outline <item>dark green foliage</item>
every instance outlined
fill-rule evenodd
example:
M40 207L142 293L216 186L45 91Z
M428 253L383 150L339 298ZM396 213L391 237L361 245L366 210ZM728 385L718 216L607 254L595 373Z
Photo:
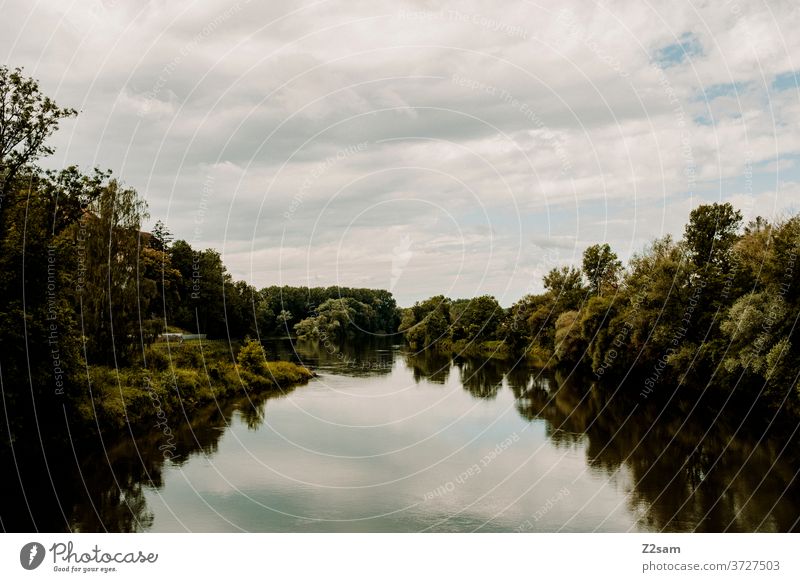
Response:
M128 363L140 340L139 310L141 304L147 305L155 297L156 289L153 280L140 279L139 266L141 220L146 217L146 207L135 191L122 186L114 179L100 188L99 195L90 202L75 228L80 229L84 242L81 248L86 276L78 292L80 303L79 309L84 326L88 356L92 361L107 364Z
M492 296L482 296L471 299L461 299L452 301L442 296L435 296L404 310L399 329L405 336L407 342L415 349L433 348L456 353L467 353L492 357L506 357L510 354L506 345L500 341L506 330L504 323L507 318L506 312Z
M0 413L11 422L1 439L16 439L16 432L47 425L47 437L55 440L76 437L91 426L118 428L153 416L153 396L157 396L166 414L249 387L275 388L306 380L311 374L290 363L268 364L264 375L248 372L251 383L240 379L229 352L203 353L200 346L153 344L160 333L183 328L214 336L239 338L256 330L259 293L244 282L233 282L216 250L195 251L184 240L171 244L172 236L164 223L157 222L152 233L141 232L147 206L134 190L111 178L110 171L85 173L72 166L60 171L44 171L32 164L53 151L44 141L57 129L59 120L76 114L74 110L60 108L40 92L36 81L22 76L21 71L0 67L0 310L0 381L4 390ZM376 305L384 314L395 309L385 291Z
M584 252L582 270L567 266L552 269L543 279L545 293L525 296L505 312L490 297L452 301L439 295L403 311L401 330L412 347L459 353L474 344L481 355L501 354L525 357L537 366L578 368L604 382L626 381L625 389L644 399L663 386L666 392L677 386L728 388L800 411L800 339L797 332L800 315L800 216L773 224L759 217L740 232L741 214L729 204L702 205L691 212L683 240L677 241L668 236L654 241L646 250L633 256L624 270L609 245L592 245Z
M217 250L195 249L183 239L174 242L167 226L158 221L150 234L141 230L148 209L137 193L102 171L83 172L73 166L57 172L41 170L33 164L53 151L45 143L60 121L75 114L42 95L35 80L0 66L0 294L0 377L3 388L3 415L11 419L10 436L21 426L63 426L64 418L82 422L97 418L115 427L147 411L146 401L156 393L170 411L179 403L201 403L239 389L271 389L307 379L307 373L288 364L266 362L259 344L248 341L235 364L232 347L207 355L200 346L154 344L161 332L184 330L233 341L243 337L299 336L334 341L402 332L411 347L500 358L526 357L537 365L578 367L600 379L642 378L634 384L645 397L664 384L728 387L797 409L800 339L796 330L800 311L800 216L773 223L758 217L741 230L742 214L727 203L702 205L692 211L681 241L666 236L632 258L624 269L609 245L591 245L583 254L582 269L569 266L552 269L543 279L544 293L526 296L506 310L491 296L452 300L439 295L400 311L390 291L339 287L269 287L259 290L230 276ZM492 393L493 382L480 382L477 391Z
M478 342L495 339L499 322L505 313L493 296L481 296L473 299L454 302L451 307L451 315L453 323L452 337L455 341L463 339Z
M147 365L116 369L104 366L89 366L87 371L92 398L82 400L77 410L81 420L88 425L95 424L95 419L102 428L121 429L127 425L148 427L158 422L161 410L164 418L179 418L207 404L252 391L278 390L306 382L313 376L306 368L289 362L266 362L260 343L248 340L238 352L235 363L228 345L189 343L165 349L165 344L157 344L146 349Z
M720 266L726 265L729 261L728 253L738 238L738 232L742 218L742 214L729 203L716 203L709 205L702 205L691 211L688 223L685 228L684 239L688 250L695 264L699 267L703 267L709 264Z
M564 266L560 268L553 268L543 279L543 284L545 289L556 302L562 310L577 309L586 297L586 290L583 284L581 271L573 267Z
M314 319L322 315L322 319L331 319L327 322L319 321L323 326L343 317L341 334L350 336L368 334L381 335L392 334L396 332L400 323L400 317L396 302L391 293L385 290L365 289L341 287L281 287L271 286L263 289L257 293L255 315L258 325L258 332L261 337L286 337L299 328L298 334L308 335L314 326ZM355 309L351 323L345 313L350 309ZM331 329L332 337L342 337L339 331ZM330 300L344 300L343 303L331 303Z
M351 298L341 298L327 300L315 310L314 315L303 320L294 326L297 336L302 339L317 339L341 341L374 331L376 317L373 309L368 305Z
M240 349L237 357L238 363L238 371L242 381L247 388L260 390L286 387L309 380L312 376L311 372L305 368L289 362L268 362L260 342L248 338Z
M597 244L589 247L584 251L582 265L584 273L589 282L590 289L593 294L599 295L607 291L612 291L616 289L618 281L618 277L622 267L621 263L613 252L608 244Z
M53 150L45 142L58 128L60 120L73 116L77 113L74 109L58 107L53 100L41 93L37 80L24 76L19 68L11 70L3 64L0 68L0 219L2 216L4 199L21 172L26 174L26 167L42 157L52 154Z
M430 298L424 301L415 303L412 307L403 310L399 328L411 346L418 349L430 346L435 342L447 338L451 321L450 314L451 301L443 296L439 295Z

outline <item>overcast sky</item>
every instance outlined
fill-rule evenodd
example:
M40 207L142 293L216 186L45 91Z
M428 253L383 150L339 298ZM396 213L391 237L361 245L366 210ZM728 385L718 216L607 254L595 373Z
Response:
M440 292L458 298L492 293L506 306L525 293L541 289L540 276L556 264L578 262L586 245L606 241L625 259L663 233L679 234L691 208L705 201L732 201L749 217L797 211L800 203L800 91L795 73L800 67L800 10L796 1L642 2L418 2L341 0L335 2L95 1L0 1L0 47L7 65L24 67L60 104L81 110L54 138L58 153L46 164L110 168L148 201L152 219L163 219L176 236L198 247L217 247L233 275L261 287L270 284L340 285L391 288L402 306Z

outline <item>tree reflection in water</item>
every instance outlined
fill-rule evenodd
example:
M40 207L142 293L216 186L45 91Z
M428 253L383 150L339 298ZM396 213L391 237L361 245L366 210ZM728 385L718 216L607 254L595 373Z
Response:
M457 358L456 365L460 374L460 379L465 389L474 397L486 399L492 399L496 397L499 390L502 386L505 365L497 360L479 360L464 358Z
M145 491L163 487L162 474L166 464L183 465L194 455L213 455L234 414L239 414L249 429L258 429L263 422L267 400L283 396L277 393L221 403L197 411L189 421L173 427L175 449L165 449L163 435L158 430L146 431L110 440L95 439L91 444L84 442L69 443L68 439L52 439L42 447L23 445L24 441L38 443L37 438L17 439L13 452L7 451L0 459L5 474L0 490L3 499L1 519L3 531L90 532L140 532L149 529L153 521L153 514L147 507ZM47 452L46 459L42 454L42 448Z
M797 531L798 500L795 448L776 436L770 440L737 429L740 423L725 419L742 417L735 410L717 412L711 403L700 401L697 406L673 406L660 402L632 402L621 397L613 398L596 386L586 389L559 378L520 371L508 374L519 412L526 419L544 418L550 428L550 438L555 442L578 435L586 439L587 462L595 470L611 475L623 466L630 473L633 486L629 500L631 508L645 506L646 528L661 531L737 531Z
M407 367L411 370L415 382L418 383L424 380L437 384L445 384L449 379L452 366L452 360L450 356L431 350L424 350L416 352L407 352L404 356L404 360Z
M276 355L299 360L315 369L353 377L389 375L400 356L414 381L444 384L457 379L472 398L495 400L501 390L512 390L517 411L526 421L544 421L547 439L556 446L584 450L589 471L612 476L623 475L630 490L625 502L641 521L643 528L658 531L796 531L800 499L795 468L800 466L796 447L781 436L795 427L772 430L767 439L756 423L741 424L743 414L707 400L694 407L612 397L607 389L521 367L511 367L501 362L456 358L428 352L409 353L387 344L345 347L333 355L321 345L288 346L284 343L272 348ZM235 414L253 431L263 424L269 400L283 396L276 394L225 402L199 411L188 421L171 426L175 436L174 460L165 460L162 434L152 429L90 445L54 437L40 446L38 433L16 438L12 452L6 446L0 454L2 509L0 526L6 531L86 531L133 532L148 530L155 519L146 502L146 493L163 487L163 473L170 463L181 465L195 455L213 455ZM749 433L739 426L752 426Z

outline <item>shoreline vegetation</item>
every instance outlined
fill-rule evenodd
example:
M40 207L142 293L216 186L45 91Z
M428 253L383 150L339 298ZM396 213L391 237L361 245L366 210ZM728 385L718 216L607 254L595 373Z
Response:
M171 421L178 420L207 405L231 398L288 392L296 386L307 383L315 374L303 366L283 361L267 361L260 343L249 338L236 350L238 342L216 341L187 341L173 345L168 342L156 342L146 348L145 365L133 365L126 368L116 369L106 366L88 366L87 373L92 393L92 400L81 402L78 409L82 421L88 425L94 423L106 430L119 431L127 427L146 427L156 419L155 426L165 430ZM232 354L237 351L235 360Z
M146 205L137 192L112 178L111 172L97 169L85 173L73 165L57 171L42 169L37 163L55 152L46 143L62 120L78 115L74 109L62 108L41 92L37 82L16 69L0 66L0 273L0 380L2 384L2 413L9 423L2 440L11 443L35 431L50 441L72 440L99 431L117 432L141 426L161 427L216 399L285 391L314 377L312 371L291 362L267 362L261 343L248 339L258 333L273 334L289 321L289 313L269 313L269 304L260 309L262 321L249 321L257 291L241 281L234 282L215 249L197 250L184 241L174 241L163 223L157 222L151 232L142 232L142 223L149 218ZM228 338L223 347L213 342L191 342L165 346L156 341L160 335L181 330L214 338Z
M331 345L364 337L401 334L410 349L522 362L535 367L565 370L612 389L624 385L625 393L644 402L663 391L691 400L705 386L746 395L768 406L798 413L800 354L796 325L800 309L800 270L796 265L800 239L800 215L771 222L760 217L744 225L741 213L727 203L702 204L691 212L681 240L662 236L624 265L607 243L586 248L581 266L554 267L543 278L544 293L527 295L505 309L490 295L461 300L437 296L400 309L390 291L339 287L256 287L231 278L218 251L194 249L157 220L151 232L142 231L148 208L136 191L113 179L110 171L84 172L73 166L57 171L41 169L36 162L54 152L45 144L61 121L78 113L56 106L23 71L0 66L0 267L0 374L3 384L3 412L10 423L7 438L14 440L16 432L47 423L56 435L65 424L70 436L93 430L115 430L183 415L215 399L288 389L308 381L314 373L291 362L268 362L257 337L293 337ZM180 329L221 341L162 346L159 336Z
M667 236L657 239L623 266L608 244L595 244L584 250L582 266L553 268L543 279L544 293L526 296L505 310L490 296L455 301L438 295L403 311L401 327L411 348L526 361L536 367L569 371L644 401L660 391L690 399L706 388L732 393L797 414L800 409L800 344L796 327L800 313L800 274L796 260L800 247L800 215L771 222L758 218L743 226L742 214L726 202L698 206L691 213L681 240Z

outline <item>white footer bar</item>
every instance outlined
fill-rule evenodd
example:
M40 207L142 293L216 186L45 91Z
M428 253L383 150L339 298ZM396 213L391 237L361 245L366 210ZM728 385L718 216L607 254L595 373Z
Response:
M505 580L688 580L800 580L800 538L793 534L105 534L0 534L0 580L166 580L168 576L180 576L184 580L235 580L235 576L258 576L258 580L344 580L348 582L394 580L411 581L446 580L491 582Z

